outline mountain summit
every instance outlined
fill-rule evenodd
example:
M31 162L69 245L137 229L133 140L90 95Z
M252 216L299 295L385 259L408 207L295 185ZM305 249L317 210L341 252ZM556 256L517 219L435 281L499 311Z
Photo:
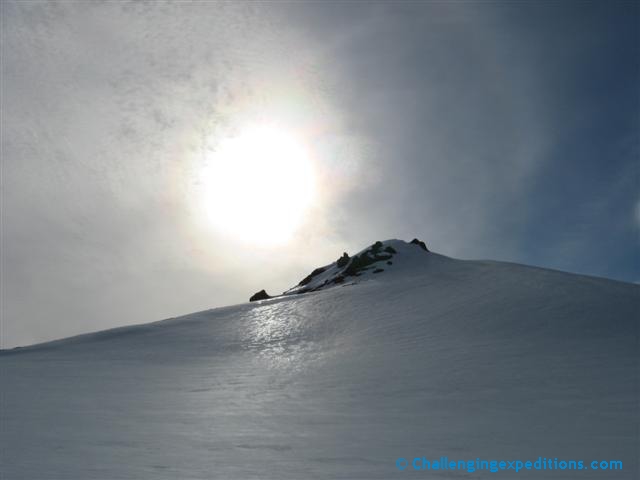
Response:
M282 295L290 295L311 292L333 287L337 285L352 284L383 272L405 268L410 265L424 262L429 251L424 242L414 238L411 242L394 239L382 241L377 241L368 247L351 256L345 252L335 262L316 268L305 277L295 286L285 291ZM262 290L251 296L250 301L264 300L272 297L266 294L266 290Z

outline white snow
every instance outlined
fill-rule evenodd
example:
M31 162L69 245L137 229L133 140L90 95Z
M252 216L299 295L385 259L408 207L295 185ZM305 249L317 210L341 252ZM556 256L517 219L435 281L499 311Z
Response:
M3 351L0 357L1 388L1 479L297 479L320 478L371 479L406 478L575 478L638 479L639 423L639 340L640 286L502 262L454 260L399 241L386 241L399 251L381 275L368 273L333 288L201 312L179 318L96 333L17 350ZM536 460L539 456L583 460L623 460L622 472L522 471L518 473L397 471L396 458L426 458Z

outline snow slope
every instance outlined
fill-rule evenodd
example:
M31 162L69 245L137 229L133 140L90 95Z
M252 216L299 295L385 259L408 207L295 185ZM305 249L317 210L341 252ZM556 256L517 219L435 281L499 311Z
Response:
M1 479L294 479L321 478L370 479L407 478L577 478L638 479L639 423L639 338L640 288L635 285L500 262L454 260L399 241L388 241L398 252L383 274L369 272L333 288L201 312L179 318L96 333L1 353ZM623 460L624 471L466 472L397 470L397 457L416 458L535 460L540 456L584 460Z

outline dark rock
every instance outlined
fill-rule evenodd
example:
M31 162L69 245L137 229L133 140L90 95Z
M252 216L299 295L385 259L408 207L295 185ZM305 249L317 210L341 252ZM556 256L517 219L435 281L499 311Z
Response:
M249 300L250 302L267 299L272 298L271 296L267 294L267 292L263 289L251 296Z
M337 264L338 268L342 268L346 266L349 262L350 258L348 254L345 252L344 252L342 257L341 257L337 260Z
M318 267L312 271L311 276L315 276L319 274L324 272L327 269L323 267Z
M345 268L344 274L347 276L358 276L360 272L366 269L370 265L378 261L390 260L391 255L381 254L377 254L372 257L368 250L360 255L356 255L352 257L351 261L346 269Z
M383 245L381 241L376 241L370 248L371 252L375 254L381 249Z
M418 246L424 250L424 251L429 252L429 251L424 242L419 240L416 238L414 238L410 243Z
M319 267L312 271L309 275L299 282L298 286L303 286L307 284L312 280L314 276L316 276L325 271L325 268L321 267Z
M384 261L388 266L393 265L392 259L394 255L398 253L396 249L391 246L386 246L380 241L376 241L360 254L357 254L351 257L345 252L335 262L339 270L337 274L325 279L324 282L318 282L311 288L309 286L315 277L326 271L326 268L321 267L314 270L307 276L300 281L295 292L289 293L303 293L315 291L322 289L327 286L344 283L348 277L359 277L367 271L371 271L376 274L385 271L379 265ZM272 298L263 291L251 296L251 301L267 298ZM425 244L417 239L410 241L427 252L428 250Z
M366 252L360 255L354 255L351 260L344 273L348 276L354 276L365 267L373 262Z

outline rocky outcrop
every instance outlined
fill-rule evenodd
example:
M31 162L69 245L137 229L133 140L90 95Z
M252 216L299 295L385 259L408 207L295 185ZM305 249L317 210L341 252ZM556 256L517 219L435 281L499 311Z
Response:
M364 252L359 255L354 255L344 272L344 276L358 276L362 270L379 261L388 260L392 258L393 254L386 251L386 248L384 253L380 251L383 245L381 241L377 241Z
M326 269L322 267L319 267L312 271L309 275L299 282L298 286L303 286L308 284L309 283L310 283L313 278L321 273L323 273Z
M416 238L414 238L410 243L418 246L424 250L424 251L429 252L429 251L426 245L423 241L419 240Z
M415 251L414 246L418 247L425 252L429 252L425 243L415 237L411 242L393 239L384 241L377 241L368 247L352 256L345 252L332 263L315 269L305 277L295 286L285 291L283 295L303 294L342 284L346 285L358 282L358 278L365 278L372 273L377 275L390 270L397 271L396 260L402 265L401 257L405 256L411 262L419 261L423 253ZM267 298L271 298L262 290L252 297L251 301Z
M263 289L251 296L249 300L250 302L272 298L264 289Z
M342 256L342 257L339 258L336 263L338 268L342 268L346 266L349 263L350 259L349 255L345 252L344 252Z

